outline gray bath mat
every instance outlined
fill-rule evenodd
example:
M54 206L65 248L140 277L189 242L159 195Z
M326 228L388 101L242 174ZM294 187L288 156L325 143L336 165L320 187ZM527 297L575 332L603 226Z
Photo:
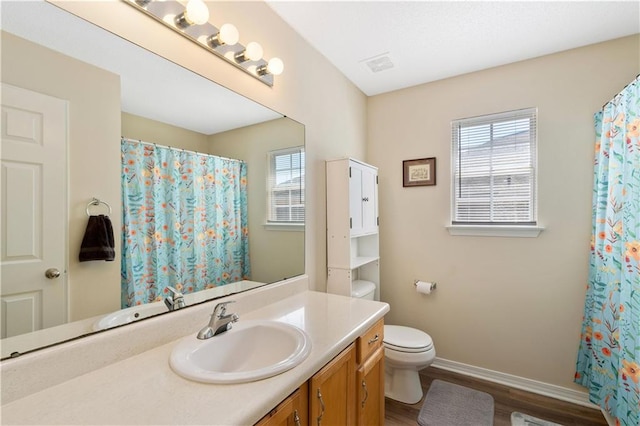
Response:
M511 417L511 425L514 426L562 426L558 424L548 421L542 420L529 415L517 412L512 412Z
M418 425L423 426L492 426L494 418L494 401L492 396L486 393L439 380L433 380L428 391L418 417Z

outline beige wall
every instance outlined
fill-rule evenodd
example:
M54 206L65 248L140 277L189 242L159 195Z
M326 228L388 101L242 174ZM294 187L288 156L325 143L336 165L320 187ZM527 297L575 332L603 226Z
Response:
M182 38L123 2L105 2L50 0L55 4L186 67L222 85L281 113L305 125L307 166L305 266L313 288L323 291L326 287L326 240L324 160L348 156L363 158L365 153L366 133L366 96L274 13L265 3L260 1L226 2L207 2L212 12L212 24L231 22L239 28L242 43L257 39L264 48L266 57L278 56L285 62L285 72L275 79L275 85L270 87L245 74L186 39Z
M122 118L122 130L121 135L126 138L164 145L176 147L197 152L208 153L209 149L208 136L200 133L131 114L123 112L121 116Z
M640 72L640 36L634 36L461 76L368 98L368 161L379 167L379 189L381 228L381 298L392 305L387 322L418 327L433 336L439 357L569 388L582 389L572 384L588 272L594 139L592 115ZM526 107L538 107L538 168L539 222L546 228L538 238L451 237L445 228L450 220L450 124L451 120ZM437 158L437 187L402 188L402 160L433 156ZM413 284L414 279L438 281L438 290L430 296L416 295Z
M13 85L67 100L69 105L68 124L68 195L69 205L68 278L71 321L120 309L120 260L119 256L121 219L119 142L120 136L120 80L118 76L39 46L2 31L2 81ZM94 196L109 203L113 210L111 215L116 243L116 259L112 262L95 261L79 263L78 255L87 222L86 207Z
M303 230L295 231L285 231L265 228L267 209L267 188L268 164L267 156L270 151L304 145L304 129L302 125L288 118L282 118L210 136L211 151L217 155L244 160L248 165L249 231L249 240L252 280L263 282L273 282L304 273L304 249L305 234Z

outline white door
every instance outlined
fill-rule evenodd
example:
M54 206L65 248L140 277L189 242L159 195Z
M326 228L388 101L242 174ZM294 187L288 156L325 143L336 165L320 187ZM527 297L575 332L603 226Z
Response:
M2 338L18 335L61 324L67 322L66 259L66 188L67 102L62 100L2 83L1 97L2 104L1 149L1 289L0 318ZM44 275L49 270L49 278Z

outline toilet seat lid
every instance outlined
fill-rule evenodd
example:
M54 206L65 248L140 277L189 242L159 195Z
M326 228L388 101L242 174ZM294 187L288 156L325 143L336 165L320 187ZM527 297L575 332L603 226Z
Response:
M409 327L392 325L384 325L384 336L383 343L388 348L403 352L423 352L432 348L433 344L432 338L426 333L417 329Z

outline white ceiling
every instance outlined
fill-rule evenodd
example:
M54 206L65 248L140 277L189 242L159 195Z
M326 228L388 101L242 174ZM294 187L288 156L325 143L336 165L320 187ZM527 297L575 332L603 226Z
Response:
M121 79L121 99L123 111L208 135L282 117L280 114L137 46L119 37L43 1L0 1L2 30L3 30L119 75Z
M640 32L640 1L565 1L525 2L489 1L269 1L269 5L286 21L368 96L628 35ZM122 107L124 111L183 127L206 134L210 134L280 117L277 113L253 102L73 16L43 1L0 1L2 29L120 75L122 87ZM394 67L374 74L363 61L380 56ZM168 82L183 85L169 89Z
M591 44L640 32L640 1L630 1L406 1L278 1L268 0L269 6L367 95L373 95ZM394 67L377 73L371 72L364 60L387 56Z

